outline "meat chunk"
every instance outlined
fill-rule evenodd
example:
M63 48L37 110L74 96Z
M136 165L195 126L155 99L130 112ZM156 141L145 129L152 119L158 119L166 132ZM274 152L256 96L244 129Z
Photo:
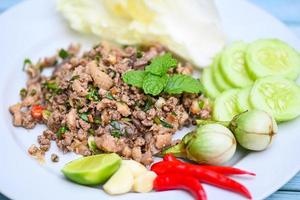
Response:
M126 117L130 115L131 113L130 109L126 104L119 102L117 102L116 105L117 106L117 110L122 116Z
M93 79L95 83L99 88L104 88L102 89L109 90L113 85L113 81L109 75L100 70L97 66L96 62L89 62L87 65L87 69L89 73Z
M22 124L22 115L21 110L22 106L21 103L17 103L17 104L10 106L9 110L13 116L13 122L14 126L21 126Z
M71 109L67 115L67 125L70 130L76 130L76 120L77 114L76 109Z
M156 135L155 138L156 140L155 145L158 149L162 149L163 148L170 145L172 140L172 135L170 134L164 134L160 135Z
M115 138L109 134L105 134L99 137L95 137L95 142L98 148L104 151L109 152L118 152L122 151L122 150L125 146L124 142L116 138Z
M73 90L80 96L86 96L88 93L87 88L83 86L83 82L82 84L79 80L74 80L73 84L72 85ZM87 85L86 83L85 85Z

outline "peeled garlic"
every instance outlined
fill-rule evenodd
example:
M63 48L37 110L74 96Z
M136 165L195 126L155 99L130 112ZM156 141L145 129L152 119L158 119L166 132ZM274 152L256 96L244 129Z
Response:
M139 176L134 179L133 190L135 192L144 193L149 192L153 189L153 185L154 179L155 179L157 175L152 171L148 171L144 173L139 175Z

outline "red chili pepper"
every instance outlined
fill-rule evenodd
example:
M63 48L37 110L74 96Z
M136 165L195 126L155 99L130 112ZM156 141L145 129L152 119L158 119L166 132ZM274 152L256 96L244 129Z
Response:
M196 166L208 169L225 175L239 175L246 174L255 176L257 174L243 170L237 168L225 166L217 166L199 165L194 165ZM179 162L184 163L176 158L173 154L166 154L163 159L165 161Z
M243 170L237 168L224 166L214 166L202 165L204 166L200 166L209 170L210 170L226 175L241 175L245 174L255 176L257 175L254 173Z
M42 119L42 115L44 108L40 105L33 105L31 109L31 114L34 119L38 120Z
M170 161L163 161L156 163L151 166L151 170L158 174L158 175L168 173L178 173L180 174L194 177L201 181L224 189L233 191L241 194L245 196L250 199L252 198L250 193L246 187L239 183L221 174L208 169L203 168L195 165L184 163L183 162L179 163Z
M207 198L205 191L201 184L196 178L189 176L188 176L181 174L172 173L170 174L164 174L158 175L154 181L153 186L153 188L157 191L161 191L177 189L181 189L185 190L189 192L194 196L196 200L206 200Z

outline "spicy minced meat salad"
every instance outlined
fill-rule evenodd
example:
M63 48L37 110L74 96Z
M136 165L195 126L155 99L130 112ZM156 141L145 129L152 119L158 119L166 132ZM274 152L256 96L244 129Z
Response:
M39 145L32 145L28 151L32 156L43 155L49 150L51 141L55 141L58 147L64 152L73 152L86 156L103 152L115 152L126 158L131 158L146 165L151 163L154 155L164 148L172 144L172 135L178 130L195 122L195 118L209 118L211 110L208 101L200 92L194 93L189 93L189 87L184 90L176 89L176 84L180 82L186 86L194 79L190 76L193 72L193 68L190 64L179 59L173 59L167 49L157 43L145 46L132 46L120 47L104 42L79 56L79 45L70 45L67 50L60 49L57 55L39 60L35 65L28 58L24 62L24 70L28 73L27 87L20 90L21 102L11 106L9 110L13 116L13 125L31 129L37 124L45 124L47 128L37 139ZM174 83L167 83L169 88L164 92L162 88L149 81L141 86L137 81L144 81L138 77L134 82L124 81L124 73L135 70L140 74L155 73L148 75L150 80L166 80L173 75ZM164 69L166 74L156 74L159 64L164 65L164 55L170 59L171 67ZM52 67L53 71L51 76L42 75L43 69ZM147 70L148 66L157 63L153 69ZM158 81L160 85L165 81ZM184 80L179 78L189 78Z

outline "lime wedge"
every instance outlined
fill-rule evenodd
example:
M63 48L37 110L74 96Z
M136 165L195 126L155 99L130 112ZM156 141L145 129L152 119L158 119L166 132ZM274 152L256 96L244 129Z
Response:
M120 166L121 162L121 158L115 153L109 154L101 154L80 158L70 162L65 165L61 171L70 180L83 185L96 185L104 183L109 178L117 171Z

